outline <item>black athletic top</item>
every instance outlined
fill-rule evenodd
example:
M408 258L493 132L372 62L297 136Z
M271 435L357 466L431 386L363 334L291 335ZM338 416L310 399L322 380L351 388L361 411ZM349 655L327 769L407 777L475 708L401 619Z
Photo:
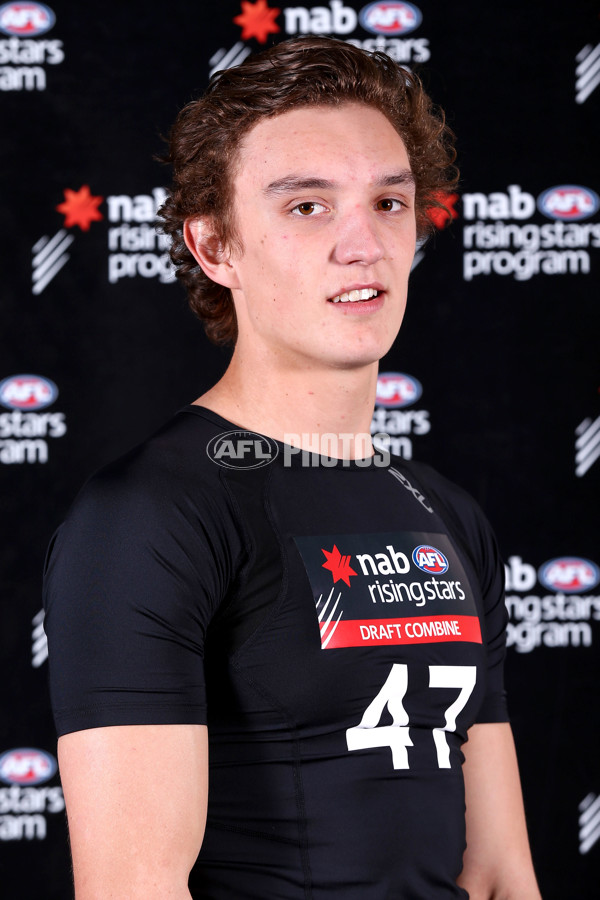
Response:
M334 465L302 466L310 457L283 453L264 466L260 450L255 468L229 468L206 455L207 444L236 427L210 412L192 405L181 412L150 440L92 478L83 489L50 548L46 584L46 628L49 640L52 697L58 733L117 724L208 723L210 744L210 786L206 837L189 885L196 898L402 900L467 897L456 885L465 844L464 793L461 746L472 723L507 720L502 681L505 619L503 570L490 529L473 499L429 468L394 458L385 466L338 460Z

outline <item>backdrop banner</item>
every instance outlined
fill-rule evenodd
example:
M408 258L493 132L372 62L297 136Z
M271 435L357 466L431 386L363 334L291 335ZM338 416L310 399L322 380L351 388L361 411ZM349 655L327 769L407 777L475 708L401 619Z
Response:
M600 474L599 326L600 220L597 126L600 102L600 17L595 3L548 4L545 0L506 4L324 0L314 6L273 0L221 0L217 4L51 0L0 4L0 82L4 265L1 286L4 323L0 361L0 463L3 539L0 545L1 593L0 880L4 897L22 900L65 900L72 895L64 804L56 762L56 740L48 700L46 648L40 586L46 547L82 483L92 472L138 443L221 376L229 354L209 344L169 266L166 240L154 227L170 174L157 160L177 110L203 90L212 74L275 42L300 34L329 35L370 50L378 49L419 72L457 134L462 184L435 219L436 235L417 250L403 331L382 364L372 431L387 432L393 452L430 463L471 492L483 507L497 533L507 570L509 704L519 755L534 860L545 900L597 898L600 879L600 550L596 525Z

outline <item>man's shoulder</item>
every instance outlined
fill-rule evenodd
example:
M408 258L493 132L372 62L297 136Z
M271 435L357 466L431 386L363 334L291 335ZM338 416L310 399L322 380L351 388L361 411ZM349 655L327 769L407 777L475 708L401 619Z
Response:
M394 458L393 463L399 470L404 472L410 480L411 474L414 481L419 484L422 488L451 506L455 506L457 510L466 514L482 514L479 505L469 492L453 481L445 476L432 466L420 461Z
M160 516L170 517L180 508L195 505L221 507L223 502L217 498L224 492L219 467L207 455L207 447L211 440L223 430L215 418L196 407L186 407L164 424L158 431L123 455L96 471L86 482L73 503L69 518L78 517L84 514L140 518Z
M495 540L491 527L479 504L470 493L426 463L414 461L394 460L394 464L415 487L421 490L425 498L442 518L461 542L470 549L470 554L480 555L479 550L488 553Z

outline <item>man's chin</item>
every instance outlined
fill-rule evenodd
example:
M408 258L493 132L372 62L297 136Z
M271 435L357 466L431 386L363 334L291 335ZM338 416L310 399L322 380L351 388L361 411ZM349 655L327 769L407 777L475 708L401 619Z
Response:
M384 342L379 342L370 347L364 347L356 348L354 352L340 353L340 357L338 362L333 364L340 369L358 369L379 363L391 349L397 336L397 332Z
M377 366L379 362L385 355L390 348L374 353L366 353L343 357L341 354L339 359L331 361L330 365L334 368L345 371L351 371L365 369L374 365Z

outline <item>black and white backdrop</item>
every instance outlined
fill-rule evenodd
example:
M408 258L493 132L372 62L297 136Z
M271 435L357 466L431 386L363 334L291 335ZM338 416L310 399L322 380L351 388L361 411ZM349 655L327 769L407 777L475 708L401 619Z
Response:
M155 159L177 110L205 87L211 71L239 62L249 53L298 33L329 34L388 54L419 71L459 137L460 193L448 198L453 221L438 216L436 234L416 255L406 324L384 363L373 428L390 433L395 451L431 463L473 493L494 524L507 566L507 602L510 614L507 680L534 858L545 900L596 898L600 879L600 549L596 522L600 473L599 324L600 225L597 120L600 104L600 22L598 6L588 0L481 3L322 0L323 6L284 5L283 0L222 0L218 3L94 0L81 4L54 0L0 4L2 243L0 389L1 567L0 884L9 900L66 900L71 894L65 818L48 694L40 584L46 545L83 481L91 472L140 441L215 380L227 365L227 353L210 346L169 269L164 242L153 226L169 175Z

